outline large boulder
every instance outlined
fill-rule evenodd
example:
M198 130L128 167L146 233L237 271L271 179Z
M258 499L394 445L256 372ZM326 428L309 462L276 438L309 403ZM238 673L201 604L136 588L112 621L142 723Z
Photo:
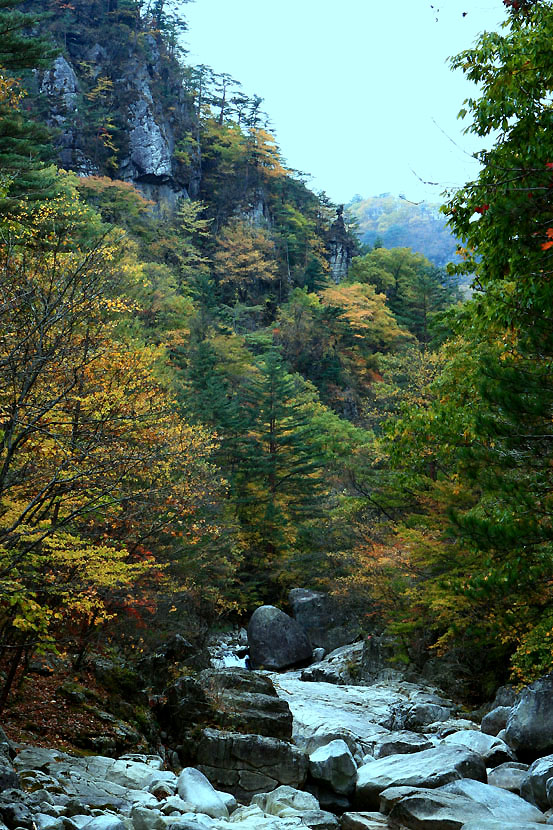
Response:
M248 640L252 667L278 670L307 663L312 658L312 648L306 633L297 622L275 606L260 606L252 615L248 628Z
M193 804L196 811L214 818L228 818L229 814L226 805L204 774L195 768L189 767L182 770L178 780L177 788L179 796L186 802Z
M350 645L342 646L336 649L319 662L304 669L301 675L302 681L321 682L331 683L337 685L354 685L362 683L361 665L364 645L361 641Z
M375 743L374 752L375 759L393 755L406 754L410 754L430 749L436 744L427 736L405 730L396 732L392 732Z
M408 755L389 756L371 761L359 768L357 775L357 784L355 796L356 805L362 809L375 810L379 809L380 793L389 787L406 786L421 788L437 788L460 778L472 778L486 782L486 767L481 757L464 748L442 745L435 748Z
M357 770L357 766L347 744L343 740L337 739L316 749L309 757L309 768L311 776L316 780L323 782L331 788L336 793L347 795L353 792L355 788Z
M506 743L498 738L475 730L461 730L445 737L443 743L454 746L463 746L481 756L485 762L487 767L494 767L515 759L512 751Z
M338 602L326 593L300 588L290 590L288 597L294 618L306 632L313 647L323 647L327 653L341 646L349 644L356 640L359 635L359 625L349 617L340 607Z
M481 822L489 820L518 821L520 826L529 823L544 821L540 812L512 793L492 787L479 781L464 780L455 782L439 789L422 789L406 796L398 801L390 812L389 817L392 826L400 825L408 828L430 830L460 830L468 821Z
M206 670L200 674L199 681L216 714L217 723L221 728L231 731L238 731L286 740L290 740L292 736L292 716L288 702L279 698L269 677L243 669L227 669Z
M522 691L508 718L505 734L505 740L516 752L519 759L530 761L553 752L553 673L536 681Z
M497 736L506 726L512 707L502 706L498 706L493 709L483 717L481 724L481 731L486 734Z
M287 742L272 738L208 729L204 729L198 743L196 754L196 764L212 783L222 790L230 792L242 803L249 803L254 794L272 791L282 784L300 788L304 783L307 776L308 766L307 756L301 750Z
M549 755L538 759L531 765L521 781L520 794L526 800L543 810L547 810L550 806L547 791L547 783L549 779L553 777L553 755Z
M522 782L526 775L528 769L528 765L517 762L507 762L488 771L488 784L519 794Z

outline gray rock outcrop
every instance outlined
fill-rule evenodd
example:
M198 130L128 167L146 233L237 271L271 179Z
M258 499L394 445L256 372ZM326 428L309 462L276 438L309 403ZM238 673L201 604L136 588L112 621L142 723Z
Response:
M329 742L315 750L309 757L309 770L312 777L316 780L323 782L337 793L347 795L351 794L355 788L357 771L357 765L347 745L343 740L338 739Z
M326 652L330 652L344 645L348 645L356 640L360 632L358 623L348 617L340 607L336 600L327 594L309 589L296 588L289 591L288 598L294 617L307 634L313 648L322 647Z
M553 752L553 673L536 681L522 691L517 702L509 714L505 732L505 740L516 752L519 760L532 760L538 757Z

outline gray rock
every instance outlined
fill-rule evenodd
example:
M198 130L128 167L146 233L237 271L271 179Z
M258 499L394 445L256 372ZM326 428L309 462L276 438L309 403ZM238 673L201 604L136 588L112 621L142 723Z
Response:
M63 822L61 818L43 813L37 813L34 818L37 830L61 830L63 827Z
M357 766L347 744L342 740L338 739L318 748L309 757L309 769L312 777L327 784L334 791L340 794L348 795L355 789Z
M248 628L248 641L252 666L279 670L309 661L312 656L312 649L306 634L297 622L275 606L262 606L253 613Z
M304 742L299 743L309 756L319 748L326 745L335 740L340 740L346 743L358 767L362 764L364 756L363 748L352 732L344 727L337 727L333 728L324 724L317 727L313 732Z
M21 787L21 782L19 776L10 762L2 757L0 760L0 792L12 788L17 789Z
M127 830L126 825L120 817L113 815L103 814L105 815L97 816L84 825L83 830L109 830Z
M506 762L514 760L514 754L508 745L496 737L473 730L461 730L461 731L453 733L444 738L444 744L464 746L482 757L485 762L487 767L494 767Z
M359 625L342 610L337 600L325 593L301 588L291 589L288 595L289 602L292 609L293 616L306 632L313 648L322 647L327 653L341 646L349 644L355 641L359 635Z
M301 820L303 825L310 828L313 830L339 830L340 826L341 826L339 820L331 813L320 809L305 812L301 816Z
M281 786L272 792L268 793L257 794L253 796L251 803L259 807L265 814L281 817L285 817L296 816L309 811L316 811L320 808L317 799L311 794L289 786Z
M500 706L495 708L483 717L481 724L481 732L494 736L497 736L500 731L506 727L507 721L511 711L511 707L504 706Z
M249 803L253 795L274 790L282 783L299 789L303 784L307 776L308 760L305 754L296 747L286 742L271 738L205 729L198 743L196 757L197 765L219 789L232 793L240 802Z
M378 810L380 793L389 787L400 786L412 786L422 788L436 788L463 777L486 781L486 767L481 757L462 747L453 747L442 745L435 748L408 755L391 756L375 760L363 766L358 770L355 803L360 809Z
M183 770L179 776L177 787L179 796L185 801L189 802L194 805L197 811L214 818L228 818L229 815L227 807L206 776L200 770L190 767Z
M386 757L392 755L413 753L431 749L435 744L432 740L425 736L420 734L408 731L401 731L399 732L394 732L383 738L375 744L374 753L375 758Z
M477 800L472 796L462 792L449 792L443 788L435 789L422 789L401 799L392 809L389 816L391 826L399 825L416 830L459 830L469 821L480 822L490 819L526 821L523 806L518 814L518 802L514 810L501 799L495 800L493 795L488 795L487 801ZM513 794L498 790L501 795L516 798ZM522 798L517 800L523 804ZM485 797L480 793L480 799ZM484 783L481 787L488 787Z
M337 685L354 685L361 682L361 665L363 650L363 642L358 642L353 644L340 647L325 656L323 660L303 670L301 676L302 681L331 683Z
M136 806L131 810L131 817L134 829L135 830L166 830L166 825L159 811L144 807Z
M323 659L326 653L325 649L321 647L316 647L318 648L313 649L313 653L312 658L314 663L319 662Z
M550 806L546 788L547 782L553 775L553 754L539 759L532 763L522 780L520 790L520 795L525 799L539 808L544 811Z
M519 693L511 686L501 686L497 691L493 704L493 708L500 707L511 707L515 705L519 698Z
M506 820L518 820L528 822L539 822L543 820L541 811L517 795L506 790L495 787L479 781L468 779L461 780L452 782L441 788L442 792L452 793L466 797L490 810L494 818Z
M424 727L437 722L445 721L450 717L451 709L437 703L419 703L410 708L407 713L405 721L405 726L409 729L414 729Z
M509 714L506 729L506 742L514 749L521 760L532 760L536 758L553 752L553 673L536 681L521 692L518 701Z
M341 824L342 830L387 830L389 826L387 818L379 813L369 812L347 812L342 815Z
M525 776L528 769L528 765L516 762L508 762L488 771L488 784L519 794L522 781Z

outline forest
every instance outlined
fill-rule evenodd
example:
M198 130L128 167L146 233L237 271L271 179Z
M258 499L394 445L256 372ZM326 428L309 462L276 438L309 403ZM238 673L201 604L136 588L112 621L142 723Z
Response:
M175 631L200 644L212 629L240 624L262 603L282 605L291 587L327 590L353 610L365 630L392 636L397 664L441 661L468 700L485 700L502 682L526 683L553 669L553 254L552 5L544 0L504 0L509 20L450 61L475 84L474 98L459 103L467 130L494 141L480 156L481 172L440 209L458 246L452 264L440 267L410 248L361 244L353 215L308 189L303 176L287 167L258 96L248 97L232 77L189 65L178 38L187 21L168 0L0 0L0 711L32 660L44 655L69 655L76 673L93 651L124 655L131 663ZM148 168L140 141L147 126L159 140L156 170Z

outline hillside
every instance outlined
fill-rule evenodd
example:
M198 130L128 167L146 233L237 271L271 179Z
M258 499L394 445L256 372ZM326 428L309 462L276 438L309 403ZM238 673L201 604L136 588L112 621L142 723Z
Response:
M440 205L423 202L415 204L386 193L378 196L366 198L356 196L347 206L347 214L356 220L360 237L362 243L372 246L377 242L386 248L406 247L424 255L434 264L440 267L457 260L456 254L457 242L446 225L446 219L440 212Z

